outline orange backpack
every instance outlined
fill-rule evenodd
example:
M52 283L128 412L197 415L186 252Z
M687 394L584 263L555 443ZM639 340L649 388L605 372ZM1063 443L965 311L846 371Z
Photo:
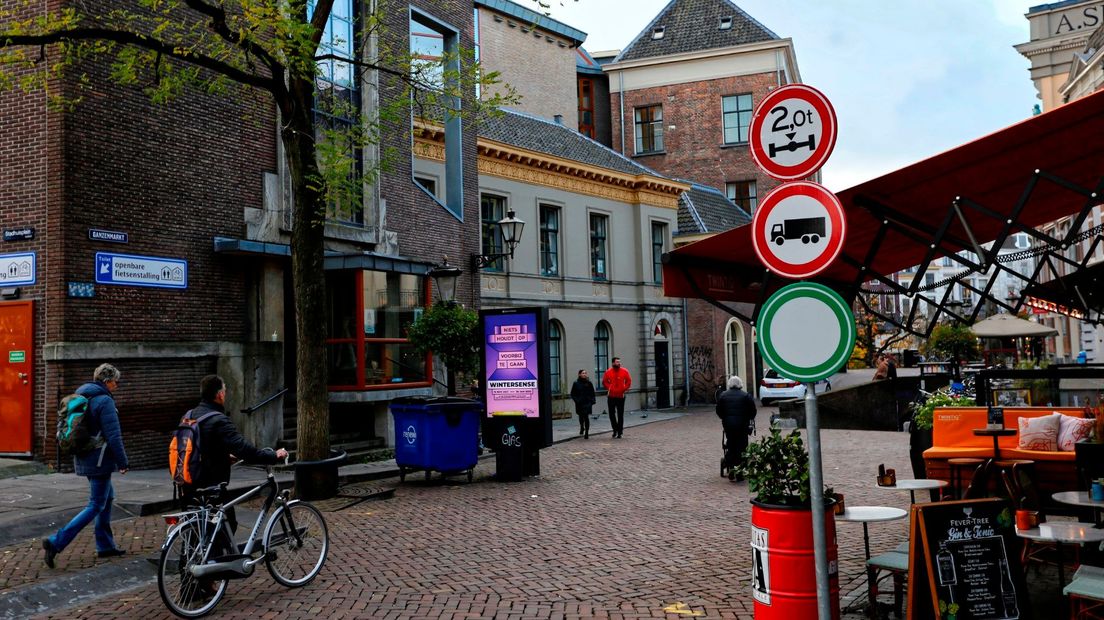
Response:
M216 411L209 412L196 419L191 418L192 411L188 411L182 418L178 427L173 433L169 448L169 469L174 483L179 486L193 485L200 475L201 467L200 440L200 422L220 413Z

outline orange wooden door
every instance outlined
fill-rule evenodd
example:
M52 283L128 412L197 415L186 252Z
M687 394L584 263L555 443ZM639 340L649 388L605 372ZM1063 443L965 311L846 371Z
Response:
M33 342L33 301L21 301L17 302L0 303L0 454L30 454L32 445Z

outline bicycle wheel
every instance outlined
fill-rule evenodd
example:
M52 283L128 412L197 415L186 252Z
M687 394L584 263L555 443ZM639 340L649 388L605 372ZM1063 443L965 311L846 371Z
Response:
M314 506L300 501L293 501L277 509L266 526L263 539L266 565L274 580L287 587L300 587L312 581L319 573L327 557L329 545L328 530L322 515Z
M203 552L203 542L201 534L195 522L183 523L171 533L162 550L158 566L158 590L165 605L176 615L187 618L195 618L203 616L212 611L224 594L227 586L227 580L198 579L192 576L191 567L199 563Z

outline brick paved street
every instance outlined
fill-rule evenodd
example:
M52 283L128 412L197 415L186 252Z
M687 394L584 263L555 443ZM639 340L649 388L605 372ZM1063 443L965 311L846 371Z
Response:
M302 590L284 590L262 570L249 580L233 583L217 611L217 617L357 618L596 617L622 618L699 616L713 618L751 617L748 493L745 486L719 478L720 437L716 417L707 412L683 418L629 429L623 441L602 437L559 444L542 452L542 479L512 484L491 482L493 462L480 463L475 484L410 481L400 486L393 500L359 504L327 515L334 547L320 578ZM824 431L826 477L851 503L907 506L908 495L878 490L873 483L874 467L882 462L907 472L907 435L890 433ZM49 617L163 617L166 613L153 584ZM844 595L863 584L861 525L838 525L842 580ZM164 532L156 518L142 518L119 526L133 553L155 548L150 534ZM892 548L907 535L905 521L871 526L873 551ZM61 570L77 570L76 556L91 556L90 550L76 549L62 557ZM10 553L37 553L37 540ZM337 500L329 508L348 503Z

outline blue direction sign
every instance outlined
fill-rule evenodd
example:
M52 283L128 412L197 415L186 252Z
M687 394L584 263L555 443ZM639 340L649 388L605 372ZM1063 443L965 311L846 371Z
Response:
M108 253L97 253L95 264L96 272L95 279L96 283L117 285L180 289L187 289L188 271L187 261L180 259Z
M0 255L0 286L7 287L22 285L32 285L36 283L36 252L27 252L26 253L6 254Z

